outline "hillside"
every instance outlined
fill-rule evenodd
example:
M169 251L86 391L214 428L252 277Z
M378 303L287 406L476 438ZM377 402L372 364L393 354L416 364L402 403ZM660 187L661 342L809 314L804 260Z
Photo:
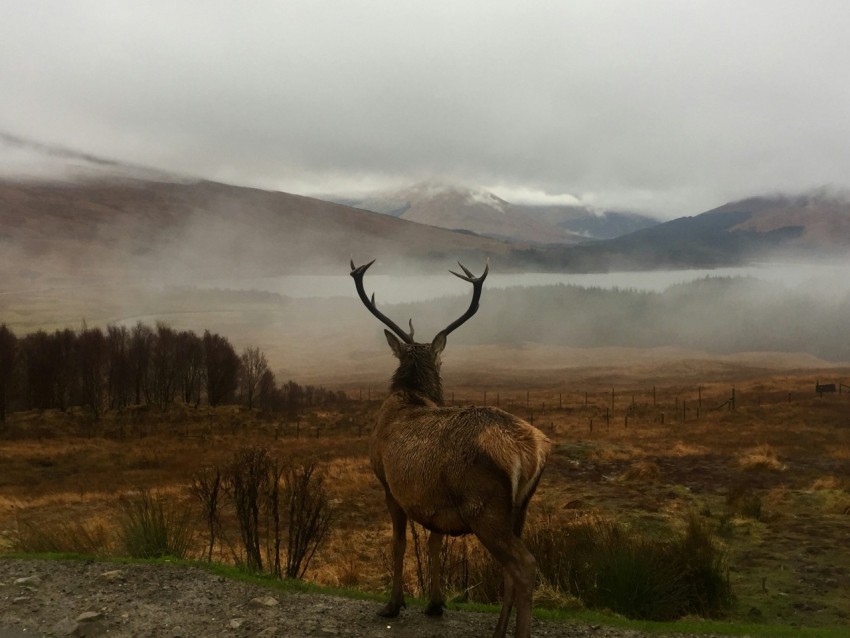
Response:
M5 289L122 280L175 283L227 277L256 277L298 272L347 272L349 257L362 260L378 257L390 263L439 260L443 266L459 258L481 263L484 255L508 257L514 248L500 241L423 225L305 197L203 181L151 181L122 178L53 181L0 180L0 273Z
M590 242L564 250L547 247L532 251L527 258L537 260L539 269L579 271L632 270L664 268L710 268L773 260L832 260L845 258L850 247L850 198L840 194L813 193L794 197L783 196L757 197L730 203L695 216L679 218L606 241Z

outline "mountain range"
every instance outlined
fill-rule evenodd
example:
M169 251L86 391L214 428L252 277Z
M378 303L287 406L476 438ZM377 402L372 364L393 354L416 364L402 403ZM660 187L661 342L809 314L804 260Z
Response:
M0 141L0 164L7 176L0 179L0 292L124 281L170 283L302 273L346 273L350 257L359 263L377 257L392 269L422 268L426 262L444 267L459 259L476 265L490 257L498 270L598 272L620 269L717 267L785 257L804 260L846 256L850 245L850 200L845 194L822 191L796 196L763 196L730 203L695 216L659 223L635 215L599 215L579 207L534 207L513 205L485 191L423 184L391 196L354 202L357 207L314 198L181 177L24 142L7 134ZM25 174L9 172L4 157L25 155L34 167L52 166L51 171ZM602 239L587 238L606 234L618 236Z
M658 219L638 214L609 211L595 211L588 207L579 205L525 205L511 203L483 189L476 189L438 181L427 181L396 191L375 194L364 198L345 198L334 200L347 205L380 213L411 221L449 229L466 230L485 236L509 241L539 244L576 244L591 239L608 239L658 224Z

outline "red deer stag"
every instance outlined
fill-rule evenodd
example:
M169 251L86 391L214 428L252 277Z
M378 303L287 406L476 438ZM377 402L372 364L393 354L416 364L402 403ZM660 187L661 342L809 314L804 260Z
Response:
M408 518L419 523L429 530L428 548L431 566L429 603L426 614L440 616L444 605L440 581L440 551L444 535L474 534L501 565L503 573L503 602L494 637L505 637L512 606L516 605L516 637L530 637L533 589L536 573L536 561L521 539L528 504L538 484L551 444L545 435L525 421L494 407L445 407L440 375L441 357L448 335L476 313L489 264L479 278L459 264L465 275L450 272L473 285L472 302L464 314L436 335L431 344L414 342L412 319L408 334L377 309L373 295L370 301L363 287L363 276L374 261L356 268L352 260L351 272L360 298L370 312L391 329L383 332L399 364L392 378L390 393L380 408L370 442L370 457L373 470L384 488L393 530L393 582L390 600L379 614L394 618L405 605L403 591L403 566Z

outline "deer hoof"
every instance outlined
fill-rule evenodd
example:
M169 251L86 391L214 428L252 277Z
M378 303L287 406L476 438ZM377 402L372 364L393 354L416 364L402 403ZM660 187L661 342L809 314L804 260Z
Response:
M391 601L378 612L378 616L386 618L394 618L398 616L402 608L406 608L406 604L404 602L400 603L395 603Z
M431 602L424 611L425 614L431 617L442 617L445 605L441 602Z

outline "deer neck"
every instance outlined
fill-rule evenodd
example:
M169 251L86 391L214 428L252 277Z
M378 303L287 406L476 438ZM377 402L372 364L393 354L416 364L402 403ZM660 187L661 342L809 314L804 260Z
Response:
M390 391L404 395L407 402L422 403L432 402L440 406L444 405L442 385L439 373L431 366L418 365L414 362L401 364L393 376Z

